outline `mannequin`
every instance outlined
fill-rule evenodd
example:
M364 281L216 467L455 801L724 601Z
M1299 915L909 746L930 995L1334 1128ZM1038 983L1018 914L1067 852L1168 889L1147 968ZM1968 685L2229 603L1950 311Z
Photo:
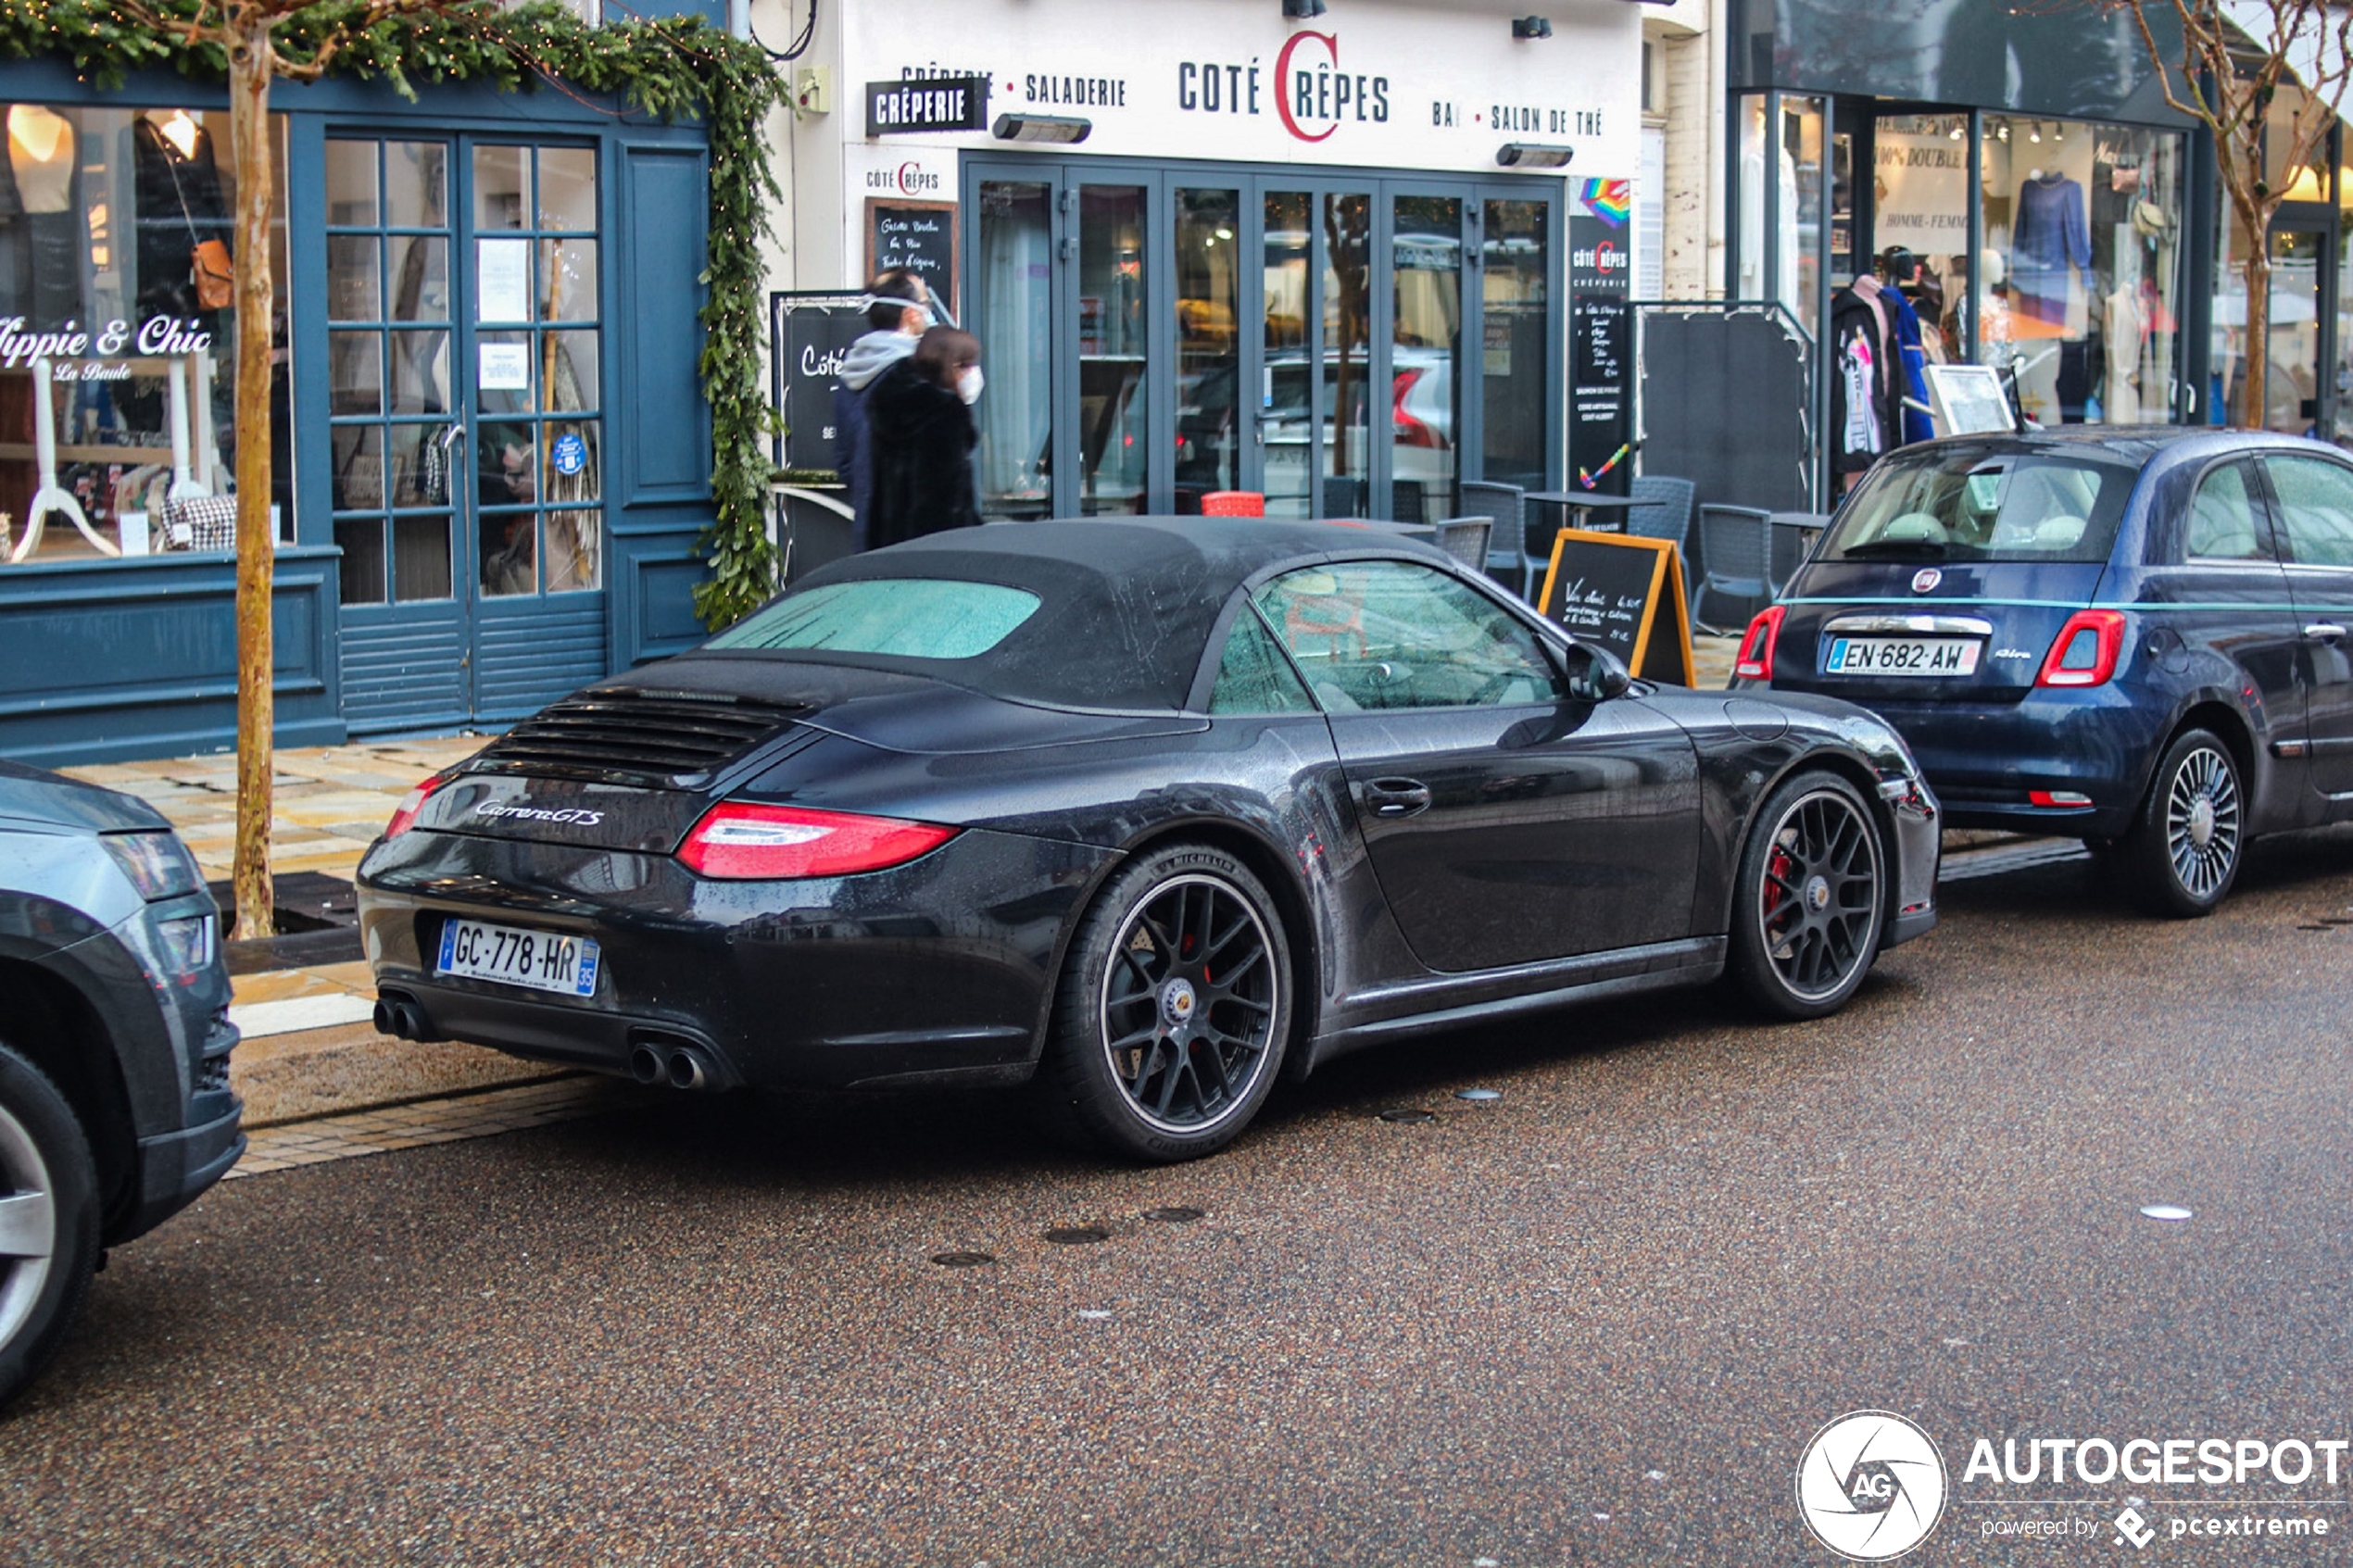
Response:
M8 157L0 157L0 317L31 314L29 258L23 205L14 177L12 163ZM10 106L0 105L0 134L4 134ZM0 503L0 509L17 509Z
M2088 274L2092 257L2084 194L2081 185L2061 171L2032 169L2018 194L2010 270L2014 309L2023 317L2062 327L2066 324L2071 284L2078 270Z
M9 157L13 175L25 211L38 213L59 213L69 209L71 181L75 166L76 138L71 123L50 108L36 105L17 105L8 113Z
M1765 298L1764 159L1761 149L1767 122L1761 107L1751 115L1751 132L1742 162L1740 296L1744 299ZM1802 320L1803 291L1797 275L1799 249L1798 183L1794 157L1783 146L1778 158L1778 232L1772 238L1780 266L1779 293L1782 303Z
M79 312L81 270L76 251L75 185L77 138L72 121L43 106L19 104L9 108L7 118L8 163L27 233L29 276L19 296L28 300L27 314L36 327L58 327Z

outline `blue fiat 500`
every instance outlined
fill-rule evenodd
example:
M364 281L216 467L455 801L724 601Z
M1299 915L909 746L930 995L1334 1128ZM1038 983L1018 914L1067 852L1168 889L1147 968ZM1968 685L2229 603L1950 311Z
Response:
M2077 835L2116 860L2154 910L2185 916L2207 913L2228 894L2251 836L2353 817L2353 458L2317 442L2242 432L2154 430L1952 438L1904 449L1878 465L1845 503L1781 600L1752 621L1739 653L1734 684L1836 695L1877 710L1903 733L1944 806L1947 825Z

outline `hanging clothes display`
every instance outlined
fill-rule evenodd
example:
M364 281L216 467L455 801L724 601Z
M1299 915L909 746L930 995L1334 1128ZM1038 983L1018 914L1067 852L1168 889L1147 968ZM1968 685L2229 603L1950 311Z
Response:
M1889 359L1889 319L1877 299L1850 284L1831 298L1831 340L1832 358L1831 434L1833 473L1857 475L1895 445L1895 383Z
M2013 309L2022 317L2059 326L2067 320L2070 281L2077 271L2090 269L2092 255L2084 193L2080 183L2057 171L2038 171L2022 183L2018 200L2009 271Z
M142 320L159 315L194 318L204 311L194 275L198 247L208 242L227 242L232 228L210 132L183 110L140 116L132 129L137 208L137 311Z

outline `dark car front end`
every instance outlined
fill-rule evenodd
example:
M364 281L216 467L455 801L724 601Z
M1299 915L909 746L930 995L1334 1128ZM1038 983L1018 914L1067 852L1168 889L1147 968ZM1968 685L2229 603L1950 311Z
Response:
M230 983L220 942L218 912L196 868L160 814L134 797L0 762L0 975L11 1002L0 1036L49 1075L72 1104L91 1143L103 1198L102 1238L110 1245L131 1240L180 1210L225 1175L245 1149L240 1105L229 1085L229 1059L239 1035L228 1020Z

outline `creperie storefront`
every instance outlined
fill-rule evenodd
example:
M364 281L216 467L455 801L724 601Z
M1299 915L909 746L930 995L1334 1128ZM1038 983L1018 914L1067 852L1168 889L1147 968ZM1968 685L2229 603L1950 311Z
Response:
M849 85L960 78L987 82L987 129L905 131L839 113L848 227L843 282L923 250L898 245L931 195L950 225L930 273L985 346L979 472L984 514L997 518L1197 511L1206 492L1261 490L1273 515L1430 519L1454 514L1464 481L1557 485L1568 466L1571 251L1624 261L1638 119L1640 14L1618 0L1581 0L1552 9L1553 37L1516 39L1509 7L1459 3L1359 5L1288 21L1277 0L1195 0L1109 11L1081 0L908 0L844 17L842 81Z

